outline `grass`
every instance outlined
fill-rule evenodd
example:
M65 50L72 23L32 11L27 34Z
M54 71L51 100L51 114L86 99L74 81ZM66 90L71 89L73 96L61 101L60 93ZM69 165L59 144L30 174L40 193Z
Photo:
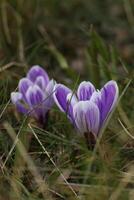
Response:
M87 0L79 1L72 0L64 1L33 0L33 1L1 0L0 5L0 89L0 170L0 199L5 200L9 199L26 200L60 200L64 199L73 200L132 200L134 195L134 162L133 158L134 152L134 137L133 132L134 128L133 123L134 116L133 105L133 77L134 73L133 66L133 22L134 17L133 2L123 0L104 2L97 0L88 2ZM66 84L74 90L80 81L86 80L90 80L99 88L108 80L113 79L117 81L120 91L120 100L116 109L110 118L108 123L94 151L90 151L87 146L83 137L78 135L64 114L60 112L56 106L49 112L48 124L45 129L41 128L35 121L18 113L10 101L10 93L17 89L17 85L20 78L24 76L30 67L36 63L44 67L48 72L56 81Z

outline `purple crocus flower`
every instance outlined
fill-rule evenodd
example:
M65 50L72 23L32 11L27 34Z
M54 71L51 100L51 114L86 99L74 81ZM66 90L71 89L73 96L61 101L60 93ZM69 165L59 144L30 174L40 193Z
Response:
M18 87L19 91L17 92L12 92L11 95L11 99L14 105L15 104L16 106L18 111L24 114L28 114L33 117L35 118L42 123L44 123L46 120L46 116L48 112L54 103L53 95L54 84L55 84L54 80L49 80L49 79L48 75L44 69L37 65L35 66L33 66L28 72L26 77L21 79L19 82Z
M111 80L111 81L107 82L101 90L96 90L94 86L91 82L87 82L85 81L81 83L80 84L78 88L76 93L74 93L68 88L65 85L61 84L56 84L54 90L54 98L55 102L62 112L65 112L70 120L79 131L79 132L84 134L88 142L92 142L88 140L95 140L99 134L107 119L110 113L116 105L118 97L118 87L115 81Z

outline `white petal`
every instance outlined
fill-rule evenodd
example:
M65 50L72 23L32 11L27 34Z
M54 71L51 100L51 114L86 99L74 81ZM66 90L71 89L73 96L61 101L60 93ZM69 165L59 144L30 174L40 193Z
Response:
M74 119L78 128L80 131L80 132L84 133L88 132L92 132L92 133L97 135L99 130L99 128L100 116L98 107L91 101L81 101L79 102L75 105L73 109L74 115Z

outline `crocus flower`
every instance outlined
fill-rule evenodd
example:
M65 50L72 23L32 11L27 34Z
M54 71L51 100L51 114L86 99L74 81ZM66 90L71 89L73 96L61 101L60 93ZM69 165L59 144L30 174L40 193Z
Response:
M46 120L46 116L48 112L54 103L53 95L54 83L55 85L54 80L49 80L49 79L48 75L44 69L39 66L35 65L37 66L33 66L28 72L26 76L19 81L18 88L19 91L17 92L12 92L11 95L11 99L13 103L17 108L18 111L24 114L30 115L31 116L35 118L42 123L44 123Z
M87 82L85 81L80 83L76 93L72 92L69 88L62 84L56 84L54 88L54 98L55 102L62 112L65 112L70 120L79 131L81 133L85 135L86 139L90 142L89 140L93 138L96 139L105 123L109 115L114 108L117 102L118 96L118 87L115 81L111 80L111 81L107 82L101 90L96 90L94 86L91 82Z

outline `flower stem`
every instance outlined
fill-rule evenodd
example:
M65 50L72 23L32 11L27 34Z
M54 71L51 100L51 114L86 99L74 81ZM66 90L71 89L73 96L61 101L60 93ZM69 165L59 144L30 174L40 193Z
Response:
M85 133L84 134L87 144L89 150L93 150L95 146L96 140L94 134L93 135L90 131L90 133L87 132Z

